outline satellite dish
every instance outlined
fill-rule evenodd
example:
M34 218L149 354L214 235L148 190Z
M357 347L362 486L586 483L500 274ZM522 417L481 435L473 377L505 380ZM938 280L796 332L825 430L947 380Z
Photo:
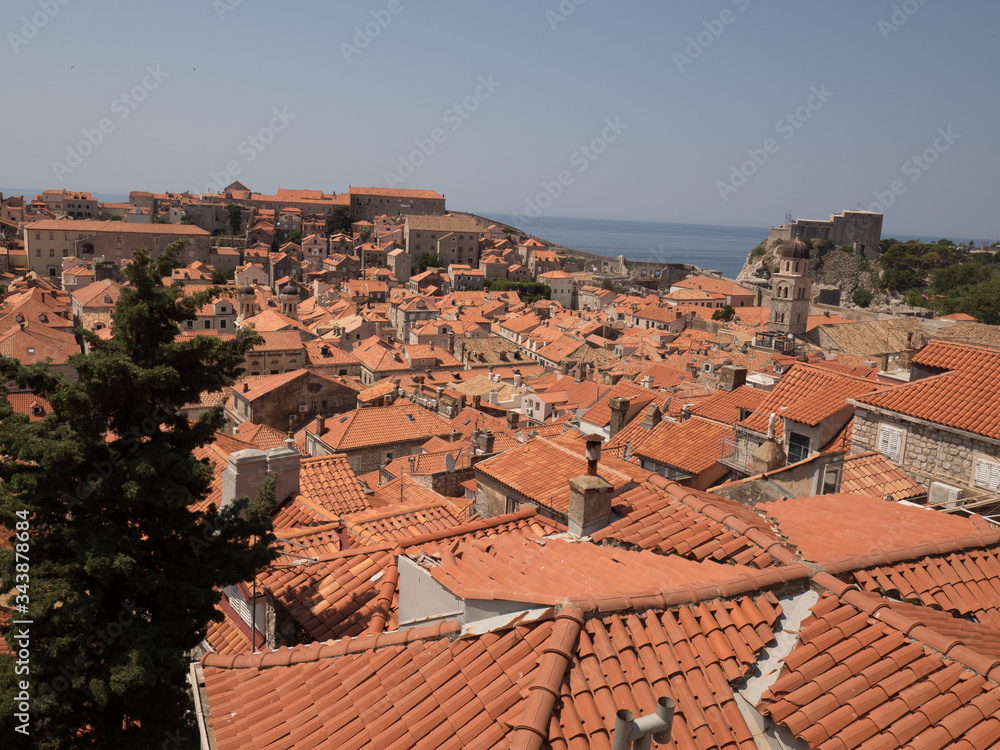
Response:
M453 454L447 453L445 456L445 460L446 470L450 473L454 471L456 467L456 460Z

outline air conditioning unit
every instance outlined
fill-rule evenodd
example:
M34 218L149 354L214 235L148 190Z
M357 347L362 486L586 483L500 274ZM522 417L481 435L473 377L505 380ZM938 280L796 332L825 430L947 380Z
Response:
M300 404L298 407L299 413L303 413L308 411L308 407L307 404Z
M931 505L946 509L958 507L961 503L961 498L964 492L963 488L957 487L940 482L932 482L929 487L928 502Z

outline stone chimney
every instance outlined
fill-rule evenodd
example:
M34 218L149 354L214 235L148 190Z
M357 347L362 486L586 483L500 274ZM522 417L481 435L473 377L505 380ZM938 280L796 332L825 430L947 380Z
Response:
M657 425L662 420L662 416L658 406L654 402L648 406L643 419L642 426L647 429L651 429Z
M317 419L317 429L316 433L317 437L322 437L322 435L325 430L325 417L320 415Z
M256 449L246 449L230 453L228 464L222 474L222 508L228 505L238 498L247 497L253 498L266 477L268 470L268 457L264 451Z
M725 365L720 369L719 384L720 389L730 391L745 385L748 371L745 366Z
M506 416L507 416L508 429L512 431L516 430L519 419L519 413L515 411L508 411Z
M609 433L609 437L613 437L625 427L630 406L630 400L616 397L609 400L611 413Z
M601 450L601 440L596 436L590 436L586 443L586 453L588 464L588 474L569 479L570 497L568 519L568 531L576 536L586 536L606 526L611 519L613 486L597 474Z
M494 452L495 438L494 433L488 429L480 433L479 437L480 453L482 455L492 454Z
M775 439L775 424L776 416L773 412L769 417L767 439L763 444L753 451L751 458L751 470L755 475L773 471L786 465L787 458Z
M278 504L290 496L298 493L300 489L301 454L292 445L291 440L287 440L285 447L271 449L266 452L268 473L273 473L277 475L277 481L275 489L275 500Z
M560 373L563 375L568 375L570 370L570 364L571 364L569 360L564 360L560 362Z
M653 388L654 379L652 375L647 375L642 378L641 383L642 387L649 389Z

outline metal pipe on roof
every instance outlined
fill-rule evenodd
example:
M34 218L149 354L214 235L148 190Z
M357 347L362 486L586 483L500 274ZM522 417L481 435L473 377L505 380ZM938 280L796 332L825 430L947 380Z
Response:
M613 750L649 750L653 739L662 744L670 742L672 722L676 703L668 697L662 697L657 700L656 712L636 719L631 711L624 709L617 711L615 728L613 736Z

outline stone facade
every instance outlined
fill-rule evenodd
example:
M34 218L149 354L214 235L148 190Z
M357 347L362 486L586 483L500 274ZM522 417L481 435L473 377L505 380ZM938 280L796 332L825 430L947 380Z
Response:
M848 210L837 214L831 214L829 221L800 219L770 228L767 243L768 248L775 243L796 239L818 239L829 240L838 246L849 245L856 251L864 253L870 261L878 258L883 218L883 214L866 211L852 211Z
M874 450L878 452L880 428L884 425L902 430L903 434L896 463L919 484L927 488L932 480L972 488L977 458L1000 462L1000 446L972 433L946 430L922 421L911 420L900 414L885 414L858 407L855 412L852 434L851 453Z

